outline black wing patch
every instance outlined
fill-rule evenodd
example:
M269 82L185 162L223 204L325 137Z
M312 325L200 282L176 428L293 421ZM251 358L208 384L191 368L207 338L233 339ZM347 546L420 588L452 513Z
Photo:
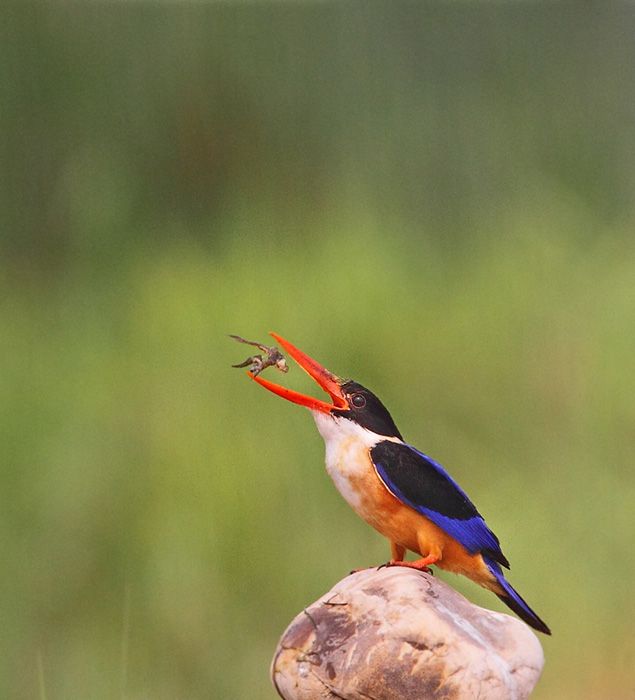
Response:
M458 485L439 464L405 444L388 441L381 441L370 451L374 464L380 463L391 485L396 487L409 503L414 503L454 519L467 520L479 515L478 511Z
M447 472L435 461L407 444L384 440L376 444L370 451L371 458L380 477L390 491L402 501L427 517L460 543L471 553L486 552L496 561L508 568L509 563L502 553L498 539L490 530L468 497Z

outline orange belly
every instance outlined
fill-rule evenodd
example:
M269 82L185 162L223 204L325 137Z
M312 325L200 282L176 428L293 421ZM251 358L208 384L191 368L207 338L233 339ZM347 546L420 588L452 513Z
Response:
M425 516L402 502L390 492L377 473L371 461L369 451L364 456L360 455L357 460L357 469L345 469L346 488L342 488L342 476L331 474L338 488L357 513L376 530L390 540L391 545L417 553L422 557L433 555L439 560L435 563L439 568L463 575L492 590L499 588L480 554L471 554L458 542Z

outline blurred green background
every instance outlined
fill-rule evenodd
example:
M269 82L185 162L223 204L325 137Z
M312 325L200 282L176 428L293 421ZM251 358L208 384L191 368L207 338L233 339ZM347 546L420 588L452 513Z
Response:
M228 332L263 341L274 329L340 375L356 378L383 398L407 439L440 461L466 489L499 537L513 566L510 579L553 629L553 638L541 637L547 661L535 700L632 699L635 691L634 523L635 499L635 6L607 1L580 3L391 2L170 4L18 3L0 9L0 214L1 482L0 697L16 700L275 698L267 672L277 639L291 619L352 569L387 561L389 544L356 517L337 493L323 469L323 444L307 412L272 396L229 367L252 353L227 338ZM467 581L441 574L474 602L505 611L496 598ZM308 393L317 389L297 367L271 378Z

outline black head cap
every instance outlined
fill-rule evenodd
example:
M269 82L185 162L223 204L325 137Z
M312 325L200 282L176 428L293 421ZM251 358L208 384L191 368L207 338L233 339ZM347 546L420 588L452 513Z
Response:
M343 382L341 389L348 403L349 408L345 410L339 409L330 411L333 415L342 416L379 435L403 439L390 414L378 398L370 391L356 382L351 380Z

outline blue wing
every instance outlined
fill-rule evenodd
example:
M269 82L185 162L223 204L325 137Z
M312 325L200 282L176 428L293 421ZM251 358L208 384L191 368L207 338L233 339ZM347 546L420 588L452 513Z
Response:
M508 568L509 564L502 552L498 540L462 489L437 462L407 444L385 440L376 444L370 451L371 458L381 479L394 496L424 515L461 544L471 554L483 552L496 562Z

